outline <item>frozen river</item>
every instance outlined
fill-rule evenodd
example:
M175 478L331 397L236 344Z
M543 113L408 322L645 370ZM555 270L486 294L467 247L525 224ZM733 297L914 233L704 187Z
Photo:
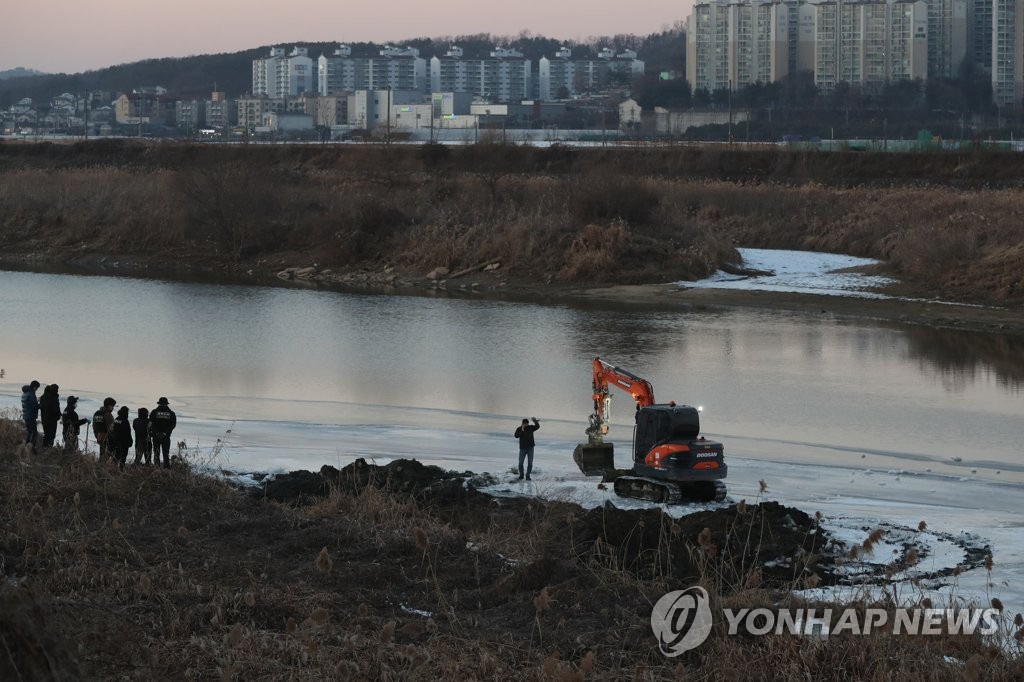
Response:
M843 525L883 520L977 534L992 542L996 565L990 591L1002 593L1009 608L1024 608L1024 566L1019 511L1024 505L1021 433L1024 417L1024 345L1020 339L835 318L760 311L639 310L612 306L550 306L469 298L355 295L333 292L0 271L0 370L0 407L16 407L21 385L35 379L81 397L80 412L89 415L108 394L134 410L166 395L180 418L176 439L206 450L223 440L219 464L238 471L293 469L347 464L357 457L412 457L449 468L504 472L516 453L512 431L522 417L539 417L536 482L526 493L599 502L602 494L576 472L570 456L590 413L590 361L596 354L652 381L658 400L702 405L705 435L723 441L730 464L730 497L754 499L763 479L772 499L829 515ZM627 451L633 407L622 393L613 398L611 439L619 442L620 460Z

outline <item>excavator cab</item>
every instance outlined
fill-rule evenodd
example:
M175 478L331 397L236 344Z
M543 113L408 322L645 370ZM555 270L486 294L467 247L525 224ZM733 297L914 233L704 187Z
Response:
M637 410L633 458L635 462L644 462L646 457L657 445L671 443L688 443L698 438L700 430L699 413L697 409L689 406L679 406L672 403L664 405L653 405Z

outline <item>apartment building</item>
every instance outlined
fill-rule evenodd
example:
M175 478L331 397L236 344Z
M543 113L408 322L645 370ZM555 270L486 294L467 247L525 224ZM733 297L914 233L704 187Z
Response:
M779 80L793 69L812 67L810 47L801 42L800 24L801 10L800 4L754 0L701 0L694 5L687 23L687 78L693 88L711 91L730 88L736 89L757 83L768 83Z
M830 91L840 82L860 85L884 83L888 81L926 78L928 74L928 6L923 0L898 0L894 2L827 0L814 5L816 14L815 37L815 83L821 90Z
M315 90L315 74L307 48L293 47L291 53L286 53L284 48L271 48L268 57L252 60L252 95L264 95L271 98L293 97Z
M533 86L531 63L517 50L500 47L490 52L489 58L465 58L463 49L453 45L442 57L433 57L430 62L430 88L432 92L471 93L488 101L499 102L517 101L530 98Z
M228 98L224 92L212 92L210 98L205 101L205 126L217 129L224 129L230 126L234 121L234 102Z
M543 101L555 99L565 99L604 88L611 82L611 75L615 73L627 74L631 77L644 74L644 63L636 58L636 52L628 51L617 55L607 48L601 50L597 59L572 59L572 50L564 46L557 50L553 59L542 57L538 63L538 79L537 96Z
M986 73L990 73L992 65L993 31L993 12L994 0L968 0L968 56L975 68Z
M928 0L928 77L937 77L950 78L955 77L968 51L968 0Z
M426 60L419 56L419 52L416 48L385 46L376 56L353 56L351 46L341 44L332 55L322 55L318 58L317 71L317 89L321 95L331 95L359 90L396 90L425 92L428 86Z
M1024 97L1024 0L993 0L992 5L993 16L991 73L994 102L1000 106L1020 106Z
M121 94L114 102L115 121L120 124L132 125L141 124L174 125L175 119L175 100L164 95L165 90L160 89L160 94L140 89L128 94Z

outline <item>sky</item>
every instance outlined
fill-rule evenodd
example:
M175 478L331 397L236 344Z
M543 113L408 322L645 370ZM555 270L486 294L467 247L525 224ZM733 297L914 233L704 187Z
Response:
M176 2L124 2L120 0L47 0L44 10L31 2L9 2L0 14L0 71L20 66L48 72L75 73L145 59L238 51L273 44L288 45L294 42L396 42L415 37L436 37L483 33L514 36L523 31L564 40L583 40L591 36L625 34L643 35L661 31L686 18L691 0L634 0L628 3L610 0L522 0L512 3L492 3L481 0L448 0L431 4L416 0L394 0L387 4L339 2L335 0L308 0L300 4L254 3L249 0L180 0Z

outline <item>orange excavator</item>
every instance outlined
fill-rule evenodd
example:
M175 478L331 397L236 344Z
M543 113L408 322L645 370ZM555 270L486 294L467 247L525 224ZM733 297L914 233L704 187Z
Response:
M727 474L722 444L700 437L699 412L696 408L675 403L655 404L653 386L644 379L595 357L593 361L593 394L594 408L587 430L588 442L578 444L574 452L574 460L584 475L591 476L602 475L605 482L613 482L615 493L621 496L663 503L723 501L728 491L723 481ZM619 470L614 467L614 443L603 441L609 430L611 398L609 387L614 386L631 395L636 404L632 469Z

